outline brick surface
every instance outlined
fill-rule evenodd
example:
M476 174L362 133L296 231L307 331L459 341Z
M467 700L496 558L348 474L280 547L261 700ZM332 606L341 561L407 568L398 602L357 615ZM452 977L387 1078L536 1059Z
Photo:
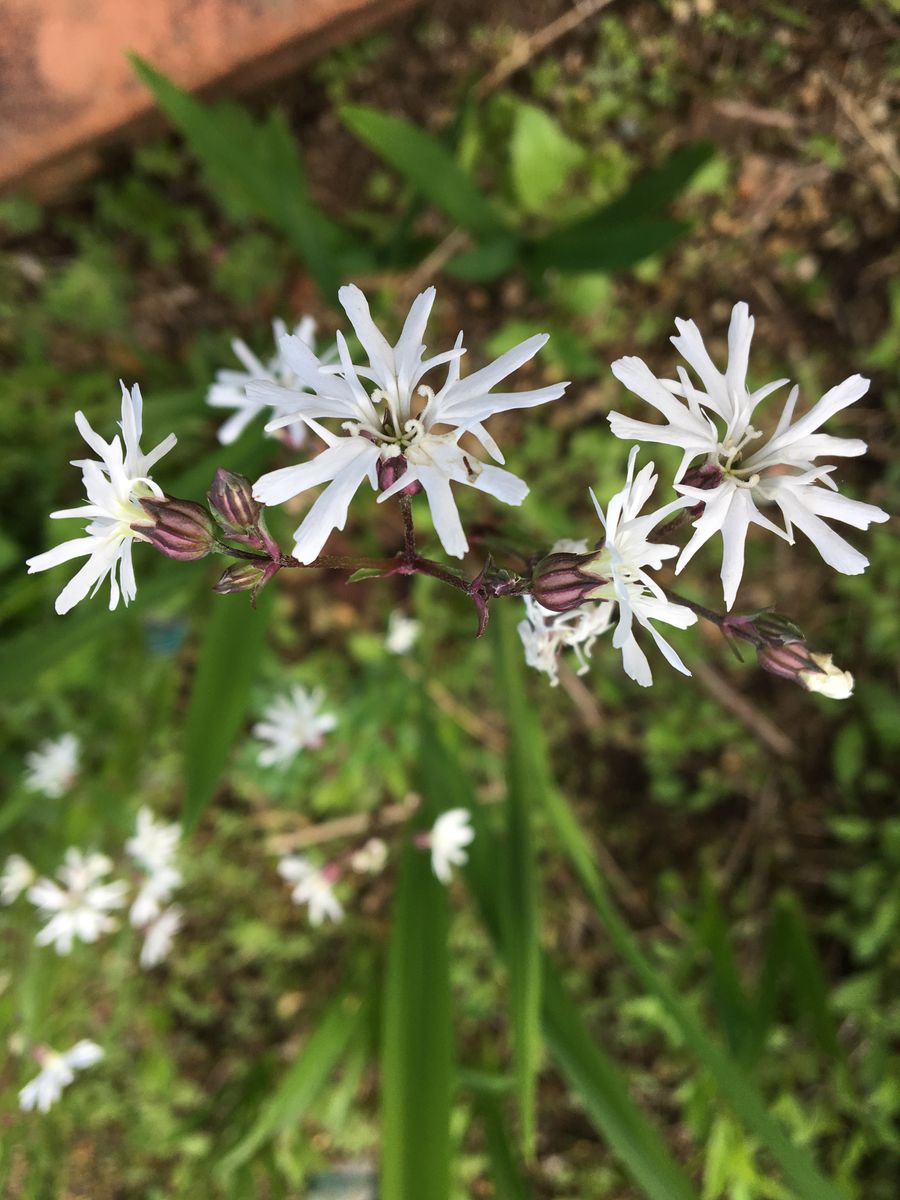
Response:
M148 127L154 108L148 92L135 78L125 53L133 50L185 88L242 91L285 74L336 43L355 36L413 6L416 0L2 0L0 7L0 191L20 190L44 199L57 195L96 166L99 147Z

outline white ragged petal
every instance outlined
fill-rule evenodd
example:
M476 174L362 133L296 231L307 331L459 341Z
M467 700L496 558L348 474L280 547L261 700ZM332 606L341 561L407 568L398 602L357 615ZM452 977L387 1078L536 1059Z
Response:
M118 600L118 586L112 574L122 548L122 539L115 539L107 543L101 542L97 544L89 559L65 586L55 601L55 610L60 615L64 615L100 585L105 577L109 576L111 584L111 608L115 608Z
M460 558L464 557L468 550L468 543L461 522L458 510L451 490L449 476L438 468L420 465L417 469L417 477L427 497L435 530L447 554Z
M93 554L97 547L97 538L86 536L64 542L48 550L26 560L29 574L41 572L79 557ZM79 510L68 510L66 515L80 515Z
M340 457L342 464L333 476L332 481L317 499L295 533L294 555L305 564L312 562L320 553L332 531L344 528L348 514L349 504L377 461L379 454L378 447L360 437L351 437L321 455L334 454L337 462L337 450L342 452Z
M69 1067L76 1069L84 1069L94 1065L103 1059L104 1053L99 1045L92 1041L84 1039L77 1043L69 1050L63 1053L62 1057Z
M462 379L442 389L442 411L445 404L448 411L465 402L483 399L492 388L517 370L536 355L549 339L548 334L538 334L532 336L503 354L493 362Z
M728 361L725 377L729 393L736 406L742 402L747 392L747 376L750 350L756 321L750 315L746 301L734 304L728 332Z
M361 290L354 285L347 285L339 289L338 298L353 327L355 334L367 356L379 385L384 388L389 388L395 379L394 351L371 317L369 306L365 296ZM433 303L435 289L431 288L431 302ZM423 299L419 296L414 307ZM421 329L424 334L424 321Z
M510 393L484 393L460 399L450 392L436 398L432 419L432 424L482 421L497 413L535 407L559 399L564 393L569 383L559 383L532 390Z
M728 396L723 376L713 362L706 348L701 332L694 321L676 318L675 323L679 335L670 337L671 343L699 377L705 390L704 402L728 424L734 415L733 407Z
M888 514L875 507L851 500L814 485L789 486L791 480L784 480L781 487L770 486L767 490L771 499L780 508L789 527L796 527L811 541L825 562L840 573L854 575L863 573L868 565L869 560L827 524L819 514L864 529L872 522L881 522L888 519Z
M350 462L355 460L359 455L371 452L377 459L378 449L370 442L360 437L335 438L334 443L309 461L265 473L253 486L253 497L264 505L271 506L279 505L309 489L331 480Z
M476 489L491 495L509 505L518 506L524 501L530 490L527 484L515 474L490 464L479 464L480 468L474 476L467 479L468 483Z

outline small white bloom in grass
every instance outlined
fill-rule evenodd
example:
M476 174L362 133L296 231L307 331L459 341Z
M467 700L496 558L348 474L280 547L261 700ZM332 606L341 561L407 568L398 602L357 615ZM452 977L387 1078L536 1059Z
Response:
M45 878L40 879L27 891L28 899L50 918L34 940L38 946L52 944L58 954L69 954L75 940L93 944L101 935L117 928L118 922L110 913L126 904L127 885L124 881L99 882L112 868L112 862L103 854L84 855L78 850L69 848L58 874L59 882Z
M34 883L37 877L37 873L28 861L22 855L14 854L7 858L0 879L0 901L5 905L11 904Z
M142 968L149 969L159 964L167 958L173 945L175 936L181 928L184 913L180 907L173 905L159 914L144 930L144 939L140 955L140 964Z
M446 811L437 818L428 836L431 854L431 864L435 875L442 884L449 884L452 877L452 868L467 863L468 856L464 848L473 841L475 833L472 827L469 811L463 808L457 808Z
M297 393L305 390L282 351L282 342L290 337L295 337L315 353L315 320L305 315L291 332L279 318L273 321L272 326L276 350L274 355L264 364L241 339L232 340L232 348L245 370L224 369L217 372L216 381L207 392L207 402L211 407L235 410L218 431L218 440L225 445L233 443L260 413L268 413L272 419L294 412ZM281 399L263 399L247 394L247 384L265 382L275 385L284 392ZM284 428L284 440L295 450L306 441L307 429L301 421ZM325 364L337 360L337 347L333 347L319 358Z
M76 1072L91 1067L104 1058L104 1051L92 1041L86 1039L78 1042L67 1051L59 1053L46 1046L37 1049L34 1054L41 1066L40 1073L20 1090L19 1097L20 1108L24 1111L37 1110L45 1114L60 1097L64 1089L74 1080Z
M650 686L653 681L649 663L634 634L633 621L646 628L669 663L687 676L691 674L675 651L654 627L653 621L660 621L683 629L697 622L696 614L684 606L670 602L660 587L647 572L647 568L659 570L665 561L678 554L678 546L651 542L648 537L660 522L684 506L684 500L676 500L645 516L640 515L655 488L657 480L653 463L646 464L635 477L634 468L638 447L630 452L625 487L610 499L605 515L592 491L591 495L606 536L602 548L584 570L603 578L603 583L589 595L593 599L613 601L618 605L618 620L613 636L613 646L622 652L624 669L629 676L642 686Z
M25 778L25 785L32 790L40 792L50 799L58 799L68 791L76 779L79 767L80 741L74 734L67 733L56 739L47 739L26 757L27 772Z
M170 865L177 851L183 829L179 823L168 823L157 821L151 810L145 805L138 810L135 834L126 841L126 851L143 869L150 871Z
M806 415L793 422L799 388L792 389L772 436L760 446L764 433L751 423L761 401L788 381L781 379L750 392L746 380L754 322L745 303L734 306L728 337L729 359L724 374L713 364L694 321L675 321L680 334L671 340L698 377L698 388L683 367L678 367L678 382L658 379L641 359L629 356L612 364L615 377L664 416L666 425L655 425L612 412L608 420L616 437L677 446L684 452L676 478L677 489L694 504L704 504L691 539L681 552L675 571L680 572L702 545L718 532L723 538L722 586L727 607L732 608L743 572L745 541L750 524L757 524L793 544L795 528L806 535L829 565L844 574L860 574L869 561L826 523L834 520L862 530L889 517L882 509L841 496L831 477L835 465L816 465L817 458L858 456L866 451L866 442L819 433L824 422L863 397L870 383L857 374L828 391ZM778 506L786 526L783 530L760 511L760 506ZM685 472L699 458L704 460L690 478Z
M353 871L360 874L377 874L382 871L387 861L388 853L387 845L382 838L372 837L364 845L353 853L350 859L350 866Z
M278 698L263 710L263 720L253 726L253 734L259 740L268 744L256 755L260 766L286 766L303 750L319 748L325 735L337 726L336 714L321 711L325 693L318 689L310 691L296 684L287 695Z
M310 923L317 927L327 921L338 923L343 920L345 910L333 891L338 877L337 869L329 865L320 869L313 866L304 855L290 855L282 858L277 867L282 878L292 885L291 898L296 905L307 905Z
M154 920L159 914L164 904L168 902L174 891L184 882L180 869L170 865L163 865L153 869L141 882L129 913L130 924L137 928L142 928Z
M269 431L304 422L325 444L325 449L306 463L269 472L257 481L253 495L265 505L278 505L322 483L328 484L295 532L294 554L305 564L315 560L333 530L344 528L350 502L366 478L374 491L384 484L379 503L414 483L420 485L428 501L437 535L447 553L460 558L469 550L450 483L466 484L515 506L527 496L527 485L509 472L485 462L458 444L468 431L497 463L505 460L482 423L496 413L543 404L564 394L565 383L508 394L491 390L535 356L547 340L546 334L531 337L486 367L460 378L461 334L452 350L426 358L423 338L435 295L431 287L414 300L397 344L392 347L373 322L364 294L353 285L340 289L339 297L368 360L359 368L352 363L345 339L338 333L339 366L324 365L298 337L280 342L280 351L308 393L293 396L293 412L269 422ZM272 383L248 384L250 398L288 407L291 394ZM427 373L444 364L449 369L438 392L421 382ZM325 419L339 422L340 434L320 423Z
M115 609L121 596L126 606L137 594L132 558L133 541L141 538L132 525L153 525L153 520L138 503L141 498L162 498L163 493L150 477L149 470L176 443L175 435L171 434L146 455L139 449L142 426L142 398L137 384L129 392L122 383L122 406L121 433L108 442L95 433L81 412L75 414L75 423L81 435L100 460L78 460L72 464L81 468L88 503L81 507L53 512L51 518L87 520L83 536L63 543L28 560L29 573L39 572L77 558L88 558L55 601L56 612L63 614L89 595L93 596L108 577L110 585L110 609Z
M385 642L385 647L389 653L399 656L408 654L414 646L420 634L420 622L406 615L400 610L393 610L390 614Z

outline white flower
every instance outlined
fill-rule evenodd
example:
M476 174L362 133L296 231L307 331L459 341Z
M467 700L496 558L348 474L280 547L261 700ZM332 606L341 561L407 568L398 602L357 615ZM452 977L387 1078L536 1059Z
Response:
M288 765L303 749L314 749L321 745L323 735L333 730L338 723L335 714L320 712L325 694L318 689L311 692L296 684L287 696L279 697L263 711L263 720L253 727L253 733L258 740L270 743L257 753L257 761L261 766Z
M546 609L529 594L524 599L527 617L518 624L518 633L523 645L527 665L547 675L552 686L558 686L559 658L564 649L573 649L577 662L576 674L585 674L589 668L589 659L597 639L608 631L612 623L614 604L609 601L585 601L578 608L562 613ZM579 549L575 553L585 552Z
M122 383L121 439L118 434L108 443L95 433L81 412L76 413L75 422L80 434L101 460L78 460L72 464L81 467L88 503L82 507L53 512L51 518L87 519L83 536L63 543L28 560L29 573L39 572L77 558L88 558L55 600L55 609L62 615L90 594L94 595L108 576L110 584L110 609L115 609L121 596L126 605L137 595L132 559L132 542L140 537L132 525L153 523L138 502L141 497L162 497L163 493L149 476L150 469L176 442L172 433L147 455L142 452L139 444L142 431L142 398L137 384L130 393Z
M18 854L13 854L7 858L3 871L0 875L0 900L5 906L12 903L36 881L37 873L24 857Z
M841 670L834 665L831 654L811 653L810 657L819 669L801 670L798 677L800 684L809 691L834 699L847 699L852 695L854 687L854 677L850 672Z
M461 558L469 549L450 486L452 482L466 484L518 506L529 492L526 484L508 471L484 462L458 445L463 434L469 431L498 463L504 461L499 448L481 423L495 413L542 404L562 396L565 384L516 393L491 393L491 389L532 358L545 343L547 335L534 335L484 368L460 380L461 336L453 350L424 359L423 335L436 293L431 287L414 300L397 344L392 347L373 323L365 297L356 286L342 287L338 295L369 361L363 367L353 366L344 337L337 333L340 366L325 366L299 338L282 339L279 350L309 394L294 396L293 413L269 422L269 430L304 421L327 445L312 461L267 473L256 484L253 495L266 505L278 505L316 485L328 483L295 533L294 553L304 564L315 560L333 529L344 529L350 501L366 478L377 491L380 467L396 458L398 477L377 497L380 503L417 481L426 494L438 537L447 553ZM288 406L288 393L272 383L248 384L250 398ZM447 379L437 393L421 382L426 372L448 363ZM318 423L325 418L340 421L341 435Z
M297 393L305 390L282 352L281 342L291 336L300 340L315 354L315 320L305 315L291 333L281 319L271 322L277 351L265 365L240 338L232 341L232 350L244 367L244 371L220 370L207 395L207 403L213 407L236 410L218 431L218 440L225 445L231 444L240 436L256 416L270 408L274 419L294 412ZM269 400L247 395L246 386L252 382L269 382L284 390L281 399ZM300 422L286 428L284 438L292 448L297 449L306 441L307 427ZM335 346L319 358L324 363L333 362L337 355Z
M308 904L309 921L314 926L319 926L325 921L340 922L344 916L344 909L334 893L335 873L331 868L317 869L303 855L283 856L278 865L279 874L288 882L294 885L291 892L292 901L299 905Z
M140 964L142 968L147 969L154 967L167 958L171 950L176 933L180 930L184 914L179 906L171 906L160 914L144 931L144 940L140 955Z
M146 926L158 916L163 906L170 898L175 889L179 887L183 881L182 872L172 865L162 865L152 869L141 883L129 913L129 920L133 927L140 928Z
M446 885L452 880L452 867L463 865L469 858L464 848L472 842L475 835L468 810L460 807L445 812L438 817L431 830L429 836L432 869L440 882Z
M377 874L382 871L387 861L388 851L387 845L382 838L372 837L362 847L354 852L350 859L350 866L353 871L360 874Z
M42 793L50 799L58 799L70 789L77 775L79 765L80 741L74 734L67 733L54 740L48 739L42 742L36 750L27 755L25 783L28 788Z
M151 871L170 865L177 851L181 837L182 829L179 823L167 824L156 820L151 810L145 805L138 810L135 834L126 841L126 852L145 869Z
M746 379L754 323L744 302L734 306L729 331L729 360L724 374L714 366L695 322L676 320L679 336L670 339L698 377L701 387L696 387L683 367L678 368L679 382L657 379L642 360L630 356L613 363L612 371L623 384L659 411L668 423L657 426L614 413L608 416L613 433L618 437L677 446L684 452L675 480L678 490L694 504L704 504L692 537L681 553L675 570L679 573L702 545L719 531L723 540L722 584L727 607L732 608L743 572L745 539L750 525L755 523L793 544L795 527L805 534L828 564L844 574L860 574L869 561L826 523L824 518L862 529L889 518L880 508L842 497L830 477L836 466L815 464L818 458L856 456L865 453L866 442L818 433L824 422L865 395L869 382L856 374L826 393L808 413L791 425L799 389L793 387L772 437L756 450L752 445L765 435L751 423L759 403L788 380L778 380L750 393ZM699 457L710 475L708 488L681 482L688 467ZM757 506L776 505L781 511L786 529L780 529Z
M416 642L420 633L420 622L406 615L400 610L393 610L389 617L385 646L388 653L399 656L409 654Z
M674 650L655 628L652 621L661 621L684 629L697 621L696 614L684 606L670 602L645 568L660 569L664 561L678 554L677 546L651 542L648 537L659 522L684 506L684 500L675 500L646 516L639 515L654 490L657 480L653 463L646 464L634 477L634 466L639 447L634 447L629 455L626 484L609 502L605 516L592 491L591 495L606 535L603 546L594 559L584 567L585 572L603 577L604 583L589 594L590 598L614 601L618 604L618 621L613 637L613 646L622 651L624 668L627 674L642 686L651 686L652 678L649 662L637 642L632 628L634 620L648 630L667 661L686 675L691 674Z
M60 1097L64 1089L74 1080L76 1072L94 1065L104 1058L104 1051L95 1043L86 1039L78 1042L66 1052L58 1053L47 1047L42 1047L35 1053L41 1065L40 1073L20 1090L19 1096L20 1108L24 1111L37 1110L45 1114Z
M35 939L37 946L53 943L57 954L69 954L75 939L91 944L101 935L117 928L118 923L109 913L123 906L126 900L127 885L124 881L99 882L112 869L112 863L104 854L83 855L78 849L69 849L58 875L61 884L43 877L28 890L28 899L50 917Z

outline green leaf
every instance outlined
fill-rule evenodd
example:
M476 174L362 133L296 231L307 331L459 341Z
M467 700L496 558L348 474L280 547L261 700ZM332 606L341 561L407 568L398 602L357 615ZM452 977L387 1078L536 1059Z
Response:
M628 222L610 221L603 212L562 228L527 246L527 262L537 272L553 269L565 272L616 271L632 266L648 256L661 252L685 233L689 227L686 222L651 218L637 219Z
M515 267L521 251L521 242L511 237L501 237L484 241L451 259L444 267L445 273L454 278L469 282L490 282L506 274Z
M544 985L544 1030L548 1045L562 1073L579 1098L589 1116L646 1195L654 1200L696 1200L696 1195L685 1173L672 1157L661 1136L632 1101L620 1071L591 1037L576 1007L564 992L556 965L546 958Z
M694 176L707 164L714 152L714 146L709 143L692 143L677 150L660 165L639 175L623 195L608 205L598 216L603 216L612 223L633 221L637 217L648 217L662 215L689 185Z
M342 233L313 203L297 145L283 118L274 112L265 122L256 122L246 109L232 101L209 106L190 96L136 55L130 56L138 77L152 92L160 108L181 133L202 166L213 196L237 220L261 216L285 234L309 269L326 300L333 300L341 279L332 250Z
M501 1200L529 1200L532 1194L518 1162L516 1153L503 1117L502 1108L495 1095L485 1093L478 1096L476 1107L483 1128L495 1195Z
M521 649L511 605L502 605L491 625L496 654L498 684L508 703L509 739L507 759L506 836L504 851L498 865L502 877L501 916L507 965L509 972L512 1033L523 1144L527 1158L533 1156L536 1138L537 1079L540 1063L540 1004L541 978L538 933L538 886L531 823L533 810L539 803L540 775L536 772L532 754L536 735L534 708L529 708L518 669Z
M709 1036L697 1012L654 967L620 913L597 869L591 849L566 799L550 784L537 789L547 814L607 932L612 943L649 995L657 999L678 1029L685 1043L710 1075L719 1092L749 1132L764 1144L802 1200L842 1200L835 1185L823 1176L805 1148L795 1145L769 1113L764 1099L748 1074L717 1040ZM517 659L504 683L504 693L511 712L527 707L523 664ZM535 721L532 730L532 751L535 772L546 780L550 779L541 730Z
M345 105L338 111L346 126L371 149L386 161L417 191L460 226L480 238L490 239L505 232L504 222L499 214L470 177L459 165L440 140L406 120L363 106Z
M385 983L382 1059L382 1143L381 1200L448 1200L450 1185L450 1113L452 1093L452 1039L448 944L448 902L446 890L432 874L429 856L409 842L404 849L396 887ZM421 764L424 807L429 816L443 808L444 785L433 761L429 723L423 720Z
M250 1130L219 1164L218 1173L226 1177L241 1166L263 1145L285 1129L298 1124L320 1097L353 1037L364 1023L366 1016L362 1002L357 997L343 996L332 1002L324 1018L310 1037L280 1084L260 1109L258 1117Z
M543 110L531 104L521 102L516 107L510 146L510 162L512 183L521 206L529 213L542 213L550 201L562 191L572 171L585 160L585 150L566 135L556 120Z
M348 583L354 583L364 581L370 579L383 577L384 572L381 568L375 568L365 567L357 570L345 581Z
M186 793L183 820L187 828L193 827L215 791L233 744L248 711L252 684L257 672L272 604L272 590L263 590L255 610L244 596L216 597L206 624L186 717L185 754Z
M728 926L711 880L706 876L703 881L703 912L700 932L709 954L712 969L711 982L714 1006L732 1052L748 1066L762 1049L762 1040L759 1034L757 1013L743 987L728 937Z

